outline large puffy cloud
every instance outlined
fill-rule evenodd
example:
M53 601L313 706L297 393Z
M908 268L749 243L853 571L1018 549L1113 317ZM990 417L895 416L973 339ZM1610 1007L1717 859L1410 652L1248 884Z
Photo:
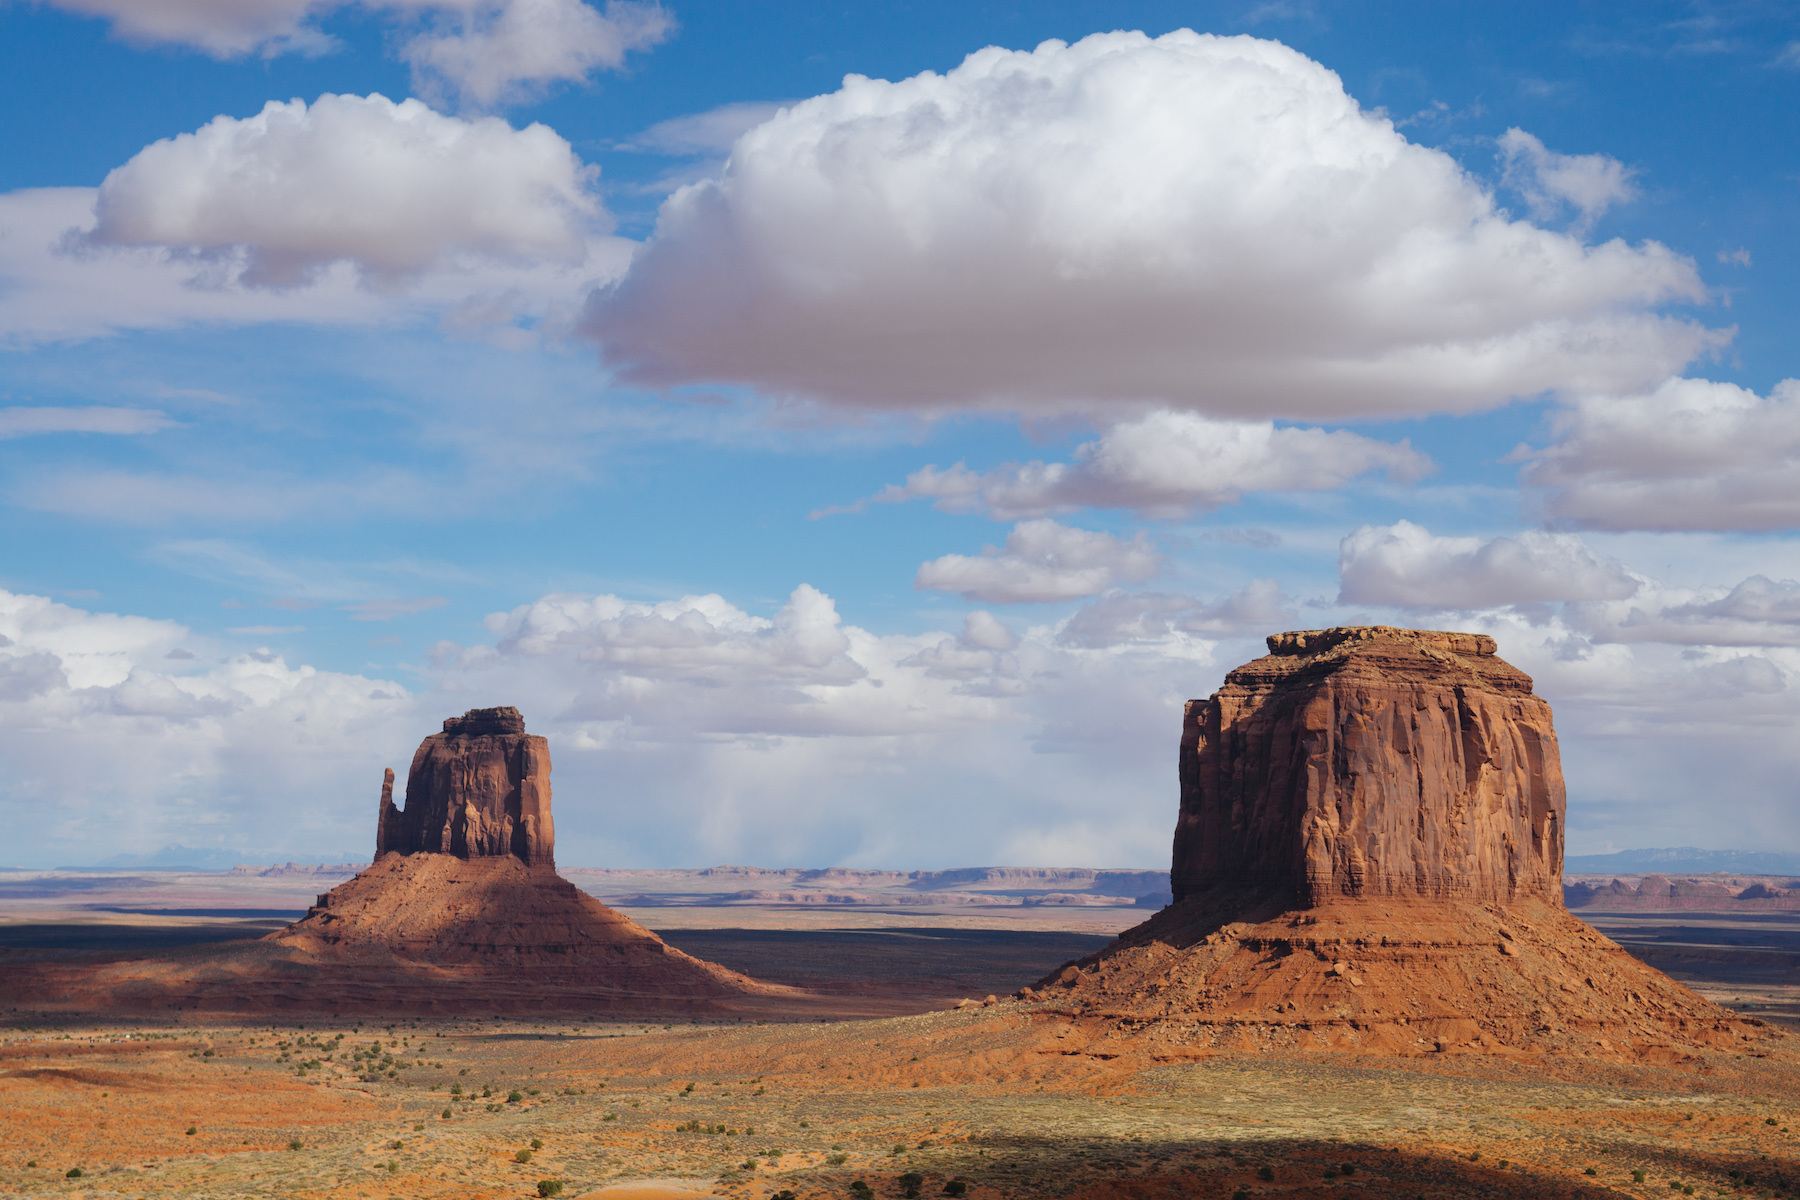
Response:
M1406 443L1386 443L1348 432L1305 428L1276 428L1273 422L1220 421L1192 413L1161 411L1113 427L1097 440L1077 447L1073 462L1014 464L980 474L959 464L945 471L928 466L873 498L882 503L932 497L941 511L983 511L1003 521L1068 512L1084 507L1133 509L1146 516L1176 517L1236 502L1245 491L1329 491L1360 475L1379 470L1400 481L1415 480L1431 469L1430 460Z
M1478 609L1525 603L1621 599L1637 593L1641 582L1616 560L1597 554L1576 536L1536 531L1492 538L1438 536L1404 519L1391 526L1362 526L1343 539L1340 548L1340 603L1447 609Z
M390 285L411 279L461 254L511 261L579 264L588 257L590 239L606 230L606 214L590 190L592 175L562 138L541 124L517 130L498 118L461 119L439 114L418 101L326 94L313 104L272 102L251 119L217 118L196 132L153 143L107 176L98 193L95 227L83 239L90 246L163 247L225 259L241 256L243 282L284 287L302 283L336 262L354 264L371 280Z
M1570 625L1599 642L1758 647L1800 645L1800 582L1754 575L1729 588L1687 589L1647 586L1628 600L1566 605L1564 616Z
M967 599L989 603L1025 603L1064 600L1099 594L1122 582L1137 582L1153 577L1164 560L1142 532L1127 541L1104 533L1071 528L1045 518L1020 522L1009 533L1004 547L987 546L979 556L947 555L920 565L914 582L917 588L959 592Z
M1704 296L1692 263L1655 244L1597 246L1508 217L1447 154L1408 143L1383 116L1362 111L1332 72L1279 43L1176 32L1157 39L1117 32L1023 52L983 49L946 74L926 73L897 83L850 76L839 91L794 105L740 137L723 177L676 191L625 280L593 297L585 325L612 364L634 381L662 386L724 380L851 405L935 410L972 405L1035 411L1154 404L1222 415L1312 417L1475 410L1546 389L1608 390L1653 384L1720 337L1654 309Z
M367 799L380 780L379 748L416 735L417 721L407 689L395 683L289 664L269 651L225 652L176 623L138 616L88 612L41 597L0 591L0 756L8 763L0 800L16 848L48 866L176 843L263 855L338 854L366 844Z
M334 44L312 21L334 11L355 7L395 15L426 16L429 26L402 39L400 51L425 86L440 82L482 105L512 98L549 82L585 80L594 70L618 68L629 51L651 47L670 35L675 22L659 4L609 0L603 12L579 0L47 0L63 10L108 19L119 34L131 41L191 46L216 57L233 58L256 52L268 57L291 51L322 52Z
M1528 462L1523 475L1528 484L1547 490L1544 505L1551 520L1583 528L1614 530L1779 530L1800 527L1800 380L1784 380L1766 398L1730 383L1680 378L1668 380L1647 394L1596 396L1575 401L1553 418L1558 439L1545 449L1518 451Z

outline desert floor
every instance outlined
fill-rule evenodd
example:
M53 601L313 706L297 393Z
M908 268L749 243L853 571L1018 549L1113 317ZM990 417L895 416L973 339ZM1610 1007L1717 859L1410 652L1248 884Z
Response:
M636 1195L851 1196L859 1179L881 1196L902 1196L913 1172L924 1195L943 1195L947 1181L965 1180L971 1197L1483 1196L1782 1195L1800 1187L1800 1082L1790 1069L1731 1059L1697 1072L1458 1058L1439 1061L1228 1056L1130 1069L1056 1052L1054 1031L1017 1005L873 1021L803 1025L619 1025L477 1021L454 1023L96 1026L10 1030L0 1048L0 1108L6 1115L0 1191L49 1196L526 1197L551 1179L575 1197L637 1182Z
M252 1024L0 1014L0 1194L35 1196L461 1198L538 1196L540 1180L564 1184L561 1196L637 1200L686 1195L850 1197L861 1180L879 1197L938 1196L959 1179L972 1197L1135 1197L1800 1196L1800 1074L1773 1061L1722 1057L1682 1070L1455 1055L1408 1059L1218 1055L1188 1062L1105 1060L1062 1050L1056 1022L1016 1002L950 1011L956 996L1008 995L1146 915L1126 909L838 912L693 907L631 911L679 947L770 980L915 1001L917 1015L857 1022L680 1024L497 1020L357 1022L301 1018ZM1689 913L1583 914L1583 918L1715 999L1795 1028L1800 921ZM0 946L119 952L263 932L287 904L270 894L266 913L210 907L206 895L144 913L73 907L66 892L0 913Z

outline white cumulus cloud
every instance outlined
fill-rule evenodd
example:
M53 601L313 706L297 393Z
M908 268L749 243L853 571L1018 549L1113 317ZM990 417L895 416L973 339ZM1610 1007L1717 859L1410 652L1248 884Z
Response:
M609 0L602 11L579 0L46 0L65 11L106 19L125 41L188 46L220 59L256 53L268 58L289 52L320 53L333 49L336 41L316 26L316 19L341 10L357 9L403 19L424 19L426 27L397 36L401 57L414 67L415 83L431 90L446 88L481 105L525 97L548 83L585 81L595 70L619 68L628 52L653 47L674 32L675 20L659 3Z
M222 655L176 622L131 615L88 612L38 596L0 591L0 756L8 765L0 791L0 813L53 863L84 862L111 852L152 850L170 843L243 849L270 857L286 849L334 854L368 845L366 818L380 778L382 746L419 737L408 691L396 683L289 664L267 650Z
M1738 647L1800 646L1800 582L1757 575L1744 579L1731 588L1687 589L1647 586L1628 600L1566 605L1563 615L1570 625L1599 642L1644 643Z
M83 239L89 246L157 247L222 258L240 255L244 283L282 287L304 283L335 263L351 263L374 282L393 286L459 255L525 262L582 263L592 237L607 230L606 213L590 189L593 176L565 140L540 123L516 130L499 118L461 119L437 113L419 101L327 94L312 104L271 102L257 115L243 120L221 116L195 132L156 142L107 175L98 193L95 226Z
M1595 245L1509 217L1447 154L1409 143L1384 116L1362 110L1330 70L1277 42L1182 31L1157 38L1117 32L1020 52L985 48L952 70L893 82L850 76L839 91L789 106L738 139L723 175L674 192L626 278L592 298L585 327L627 379L659 387L718 380L850 406L936 411L973 406L1015 411L1175 408L1257 419L1473 411L1548 389L1607 390L1650 385L1726 337L1657 309L1706 296L1693 263L1655 243Z
M661 5L609 0L603 13L579 0L508 0L500 4L465 4L457 27L419 35L407 43L401 53L425 82L441 80L464 97L484 106L523 96L547 83L584 81L595 69L618 69L629 51L645 49L666 39L676 26L672 16Z
M1109 534L1068 527L1046 518L1016 523L1002 547L987 546L978 556L946 555L920 565L915 578L916 588L959 592L968 600L990 603L1026 603L1065 600L1098 594L1119 583L1147 580L1159 571L1164 560L1141 531L1127 541Z
M1550 519L1582 528L1613 530L1776 530L1800 528L1800 380L1783 380L1765 397L1730 383L1677 377L1642 395L1595 396L1575 401L1553 418L1558 440L1542 450L1521 449L1526 483L1548 490L1543 504Z
M219 58L231 58L259 52L269 56L290 51L316 52L331 48L331 39L306 23L310 17L344 6L344 0L47 0L52 6L65 11L110 21L116 33L126 40L139 43L187 45Z
M1340 548L1340 603L1447 609L1481 609L1523 603L1621 599L1635 594L1642 583L1616 560L1597 554L1575 535L1534 531L1492 538L1435 536L1421 526L1402 520L1391 526L1362 526L1343 539Z
M1125 508L1152 517L1177 517L1237 502L1244 492L1330 490L1371 471L1385 471L1390 478L1410 482L1431 470L1431 461L1406 443L1386 443L1345 431L1277 427L1271 422L1224 421L1186 412L1160 411L1110 428L1098 440L1076 447L1073 462L1012 464L980 474L960 464L945 470L929 466L873 497L880 503L932 497L941 511L983 511L1003 521L1068 512L1084 507Z
M1637 196L1631 170L1619 161L1602 154L1568 155L1549 150L1541 140L1517 128L1511 128L1498 140L1504 163L1504 182L1521 194L1539 218L1552 218L1567 206L1576 210L1578 228L1586 229L1613 204L1629 201Z

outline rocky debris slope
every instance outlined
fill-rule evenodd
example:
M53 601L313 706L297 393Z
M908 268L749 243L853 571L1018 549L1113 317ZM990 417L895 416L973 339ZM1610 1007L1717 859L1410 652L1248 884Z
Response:
M528 865L553 865L554 828L551 816L550 757L546 738L526 734L523 717L515 707L475 709L444 721L442 732L425 738L415 754L408 774L405 810L397 810L392 799L393 771L386 772L377 821L376 859L387 853L442 852L466 859L512 855Z
M1525 674L1496 657L1492 640L1478 635L1357 627L1269 637L1270 654L1230 673L1214 697L1188 703L1181 749L1181 810L1174 845L1175 903L1089 958L1070 964L1019 995L1050 1014L1085 1026L1091 1039L1164 1044L1175 1055L1220 1049L1337 1049L1384 1053L1564 1054L1675 1062L1706 1050L1758 1055L1783 1046L1783 1034L1714 1005L1637 960L1567 912L1561 898L1563 787L1551 714Z

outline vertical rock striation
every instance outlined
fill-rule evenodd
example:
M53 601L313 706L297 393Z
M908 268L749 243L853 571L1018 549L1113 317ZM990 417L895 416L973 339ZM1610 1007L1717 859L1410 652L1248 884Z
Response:
M525 733L524 719L515 707L473 709L444 721L443 732L426 737L416 752L408 775L405 810L396 810L392 797L393 771L386 771L378 819L376 859L387 853L443 853L466 859L512 856L529 865L554 865L554 828L551 816L550 763L547 739Z
M1532 693L1532 679L1497 657L1491 637L1470 634L1356 627L1271 635L1268 655L1232 671L1213 697L1187 704L1180 755L1181 802L1172 863L1172 889L1177 901L1213 887L1287 893L1303 909L1340 897L1416 897L1504 903L1529 895L1560 904L1564 787L1549 705Z

